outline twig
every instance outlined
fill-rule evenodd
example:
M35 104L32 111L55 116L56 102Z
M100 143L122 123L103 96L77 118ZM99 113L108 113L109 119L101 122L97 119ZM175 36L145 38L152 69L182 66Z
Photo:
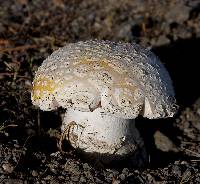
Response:
M9 45L10 43L10 41L5 39L0 39L0 45Z
M28 136L23 145L21 151L19 158L13 170L14 171L19 164L19 163L21 159L22 154L24 149L27 144L27 143L32 136Z
M194 156L200 158L200 154L191 150L187 149L185 149L185 151L190 153Z
M200 158L199 160L189 160L192 162L200 162Z
M15 73L11 73L5 72L4 73L0 73L0 77L8 76L12 76L16 74ZM32 78L20 75L17 75L18 78L23 78L31 80L30 79Z
M12 48L10 48L0 49L0 53L7 52L17 51L30 49L31 48L35 48L38 46L36 45L22 45L24 46L19 46Z
M40 116L40 112L38 108L37 113L37 120L38 130L38 134L41 135L41 127Z
M12 124L5 126L4 127L4 123L1 127L0 125L0 132L9 127L17 127L19 125Z

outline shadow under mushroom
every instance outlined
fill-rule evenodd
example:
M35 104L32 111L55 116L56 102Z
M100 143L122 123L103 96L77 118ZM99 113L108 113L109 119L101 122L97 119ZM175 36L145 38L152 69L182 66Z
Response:
M180 108L177 117L179 117L181 111L187 107L191 107L194 103L199 97L200 93L200 89L198 87L200 77L199 62L198 64L199 57L200 39L190 39L180 40L173 42L169 45L158 47L152 49L154 53L158 56L167 69L172 79L175 90L177 102ZM177 137L181 134L180 130L174 127L175 122L176 123L175 119L167 118L169 119L147 120L142 118L138 118L136 122L136 126L139 130L144 140L147 149L150 155L151 160L150 165L153 166L163 166L178 159L187 159L184 155L180 153L170 152L163 152L157 149L154 142L154 135L157 130L161 131L165 135L176 145L178 146L180 143Z

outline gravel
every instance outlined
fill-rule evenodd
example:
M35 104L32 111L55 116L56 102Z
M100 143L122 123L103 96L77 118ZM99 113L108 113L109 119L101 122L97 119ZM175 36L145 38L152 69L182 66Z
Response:
M0 184L43 183L103 183L122 184L135 183L200 183L200 144L200 90L196 88L199 83L199 69L198 65L200 42L200 4L198 0L172 0L164 1L118 0L102 1L94 0L80 1L82 0L69 1L57 0L45 1L33 0L35 1L20 0L0 1ZM67 42L72 42L80 40L94 39L95 38L116 41L137 42L153 50L160 58L168 70L173 81L180 110L174 118L163 120L149 120L138 118L136 125L144 139L149 155L149 164L141 168L133 168L128 160L123 163L108 166L97 162L90 162L84 159L78 151L72 149L67 143L63 142L62 152L57 146L60 136L60 130L63 114L62 108L55 112L42 112L32 106L30 98L31 83L35 72L45 58L56 49L62 46Z

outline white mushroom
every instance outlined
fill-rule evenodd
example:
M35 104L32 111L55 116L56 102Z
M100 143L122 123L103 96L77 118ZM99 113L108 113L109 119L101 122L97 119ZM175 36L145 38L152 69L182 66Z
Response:
M45 60L36 73L33 83L32 100L33 104L38 106L43 110L53 110L60 106L67 109L62 128L62 131L66 133L68 140L74 148L78 148L82 150L86 153L97 153L107 155L112 155L108 159L125 157L135 153L140 148L144 149L144 143L138 131L135 126L135 118L139 115L152 119L159 118L172 117L176 111L176 105L172 83L168 73L157 57L148 50L143 48L136 44L122 43L118 43L107 41L88 41L68 44L64 47L54 52Z

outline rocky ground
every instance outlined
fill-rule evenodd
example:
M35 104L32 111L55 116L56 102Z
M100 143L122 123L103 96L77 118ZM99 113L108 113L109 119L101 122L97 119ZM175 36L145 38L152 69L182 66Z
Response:
M198 66L200 43L200 2L196 0L168 0L164 1L154 0L150 1L136 0L66 0L66 3L62 0L12 0L6 1L0 0L0 183L80 183L111 183L115 184L122 183L200 183L200 92L199 88L200 70ZM150 163L142 168L134 168L130 165L122 164L115 166L106 166L84 160L78 153L66 144L64 144L63 151L59 151L57 145L60 134L61 121L64 110L52 112L42 112L32 105L30 98L31 82L37 68L46 57L55 50L69 42L73 42L81 40L94 39L94 38L118 41L136 42L153 50L160 58L168 70L174 83L179 110L175 117L163 120L149 120L138 117L137 126L144 139L149 156Z

